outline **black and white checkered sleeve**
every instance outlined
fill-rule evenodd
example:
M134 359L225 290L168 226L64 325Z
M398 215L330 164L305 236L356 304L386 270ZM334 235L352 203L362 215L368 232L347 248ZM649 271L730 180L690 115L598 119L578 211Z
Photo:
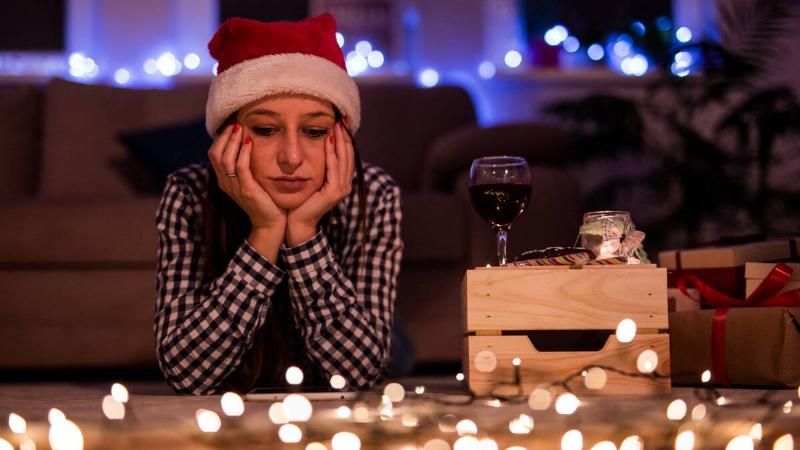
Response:
M399 271L402 246L400 235L400 193L393 181L384 175L384 179L377 183L372 183L367 196L367 239L347 264L342 265L335 257L323 230L310 240L295 247L282 249L289 278L289 288L296 320L304 330L305 344L308 353L328 376L338 374L345 377L351 387L362 388L369 386L378 380L389 357L391 331L397 276Z
M178 392L196 394L212 393L241 362L246 351L251 347L255 332L264 323L270 298L286 273L269 262L245 241L235 253L223 274L210 282L202 283L204 259L199 221L202 215L202 205L186 180L177 180L174 175L169 178L156 215L156 225L158 233L157 296L155 320L156 348L159 366L169 384Z

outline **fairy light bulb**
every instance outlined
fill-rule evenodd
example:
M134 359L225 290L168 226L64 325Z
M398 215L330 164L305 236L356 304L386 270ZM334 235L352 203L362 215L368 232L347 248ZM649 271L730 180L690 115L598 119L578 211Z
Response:
M753 440L747 435L740 435L735 437L727 443L726 450L753 450L754 446Z
M231 416L236 417L241 416L244 412L245 407L242 399L237 393L229 392L224 394L221 398L221 406L223 411L227 416Z
M773 450L794 450L793 438L791 434L785 434L776 439L773 445Z
M693 431L683 431L677 435L675 442L675 450L693 450L695 443L695 435Z
M379 406L379 412L381 420L388 420L393 418L394 416L393 408L393 404L389 397L385 395L381 395L381 402Z
M298 385L302 383L304 378L303 372L300 368L295 366L291 366L286 370L285 377L286 381L291 385Z
M28 438L23 438L20 442L19 446L19 450L36 450L36 445L34 441Z
M439 430L444 433L452 433L456 431L456 426L457 420L455 416L451 414L445 414L440 420L438 425Z
M384 395L388 397L391 402L396 403L401 402L405 397L405 389L401 384L397 383L388 383L384 388Z
M578 399L574 394L568 393L564 393L559 396L556 401L555 407L557 414L568 415L573 414L577 409L580 403Z
M616 446L613 442L609 441L601 441L591 447L591 450L617 450Z
M620 445L619 450L643 450L643 441L641 437L637 435L632 435L624 439Z
M477 434L478 430L477 426L473 420L465 419L458 422L455 427L456 431L459 436L469 435L473 435Z
M640 353L637 359L637 369L642 373L652 373L656 369L658 362L658 356L652 349L647 349Z
M79 450L83 449L84 439L80 428L74 423L65 419L51 425L48 435L50 445L53 450Z
M114 383L111 388L111 394L113 398L117 401L121 403L127 403L129 400L129 393L126 387L119 383Z
M616 337L619 342L626 343L632 342L636 335L637 329L636 323L632 319L626 318L619 322L616 331Z
M550 392L546 389L540 388L536 388L530 395L528 401L529 407L534 410L544 410L548 409L552 401L552 396Z
M676 399L670 403L667 409L667 416L669 420L677 421L682 420L685 416L687 412L687 405L684 401L680 399Z
M573 429L568 431L562 436L561 443L561 450L581 450L583 447L583 438L582 433L578 430Z
M415 387L415 392L417 395L421 395L424 394L425 390L425 386L420 385Z
M755 442L757 442L761 440L763 435L763 428L761 424L759 423L755 423L751 428L749 432L749 435L751 439Z
M486 350L480 352L475 356L474 361L476 368L480 372L485 373L489 373L495 370L497 364L497 360L495 355L493 352Z
M498 447L497 442L490 438L484 438L479 441L479 444L478 449L481 450L498 450Z
M9 428L13 433L18 434L24 434L27 429L27 424L24 418L14 413L11 413L8 420Z
M2 438L0 438L0 450L14 450L14 446L6 440Z
M283 409L286 419L292 422L305 422L309 420L312 414L313 410L312 406L308 399L302 395L298 394L290 394L283 400Z
M319 442L310 442L305 448L305 450L327 450L327 447L323 444Z
M331 377L330 381L330 385L335 389L341 389L345 387L346 383L346 381L344 377L340 375L336 374Z
M606 385L607 381L607 376L606 371L598 367L594 367L589 369L584 379L584 383L588 389L596 390L600 390Z
M701 375L701 380L704 384L705 383L709 382L711 378L711 374L710 370L705 370Z
M347 406L342 406L338 407L336 411L336 416L341 419L346 419L350 417L352 413L351 409Z
M721 396L716 399L717 406L723 406L729 403L726 397L722 396Z
M269 418L274 424L278 425L285 424L289 422L284 413L284 410L282 402L276 402L271 405L268 411Z
M693 421L700 421L704 419L706 415L706 409L705 405L701 403L701 404L696 405L692 410L691 416Z
M416 427L418 424L418 418L415 414L411 413L405 413L402 417L401 422L403 426L408 427Z
M50 424L52 426L59 422L66 420L66 416L63 412L56 408L50 408L48 415L48 421Z
M789 401L785 402L783 406L783 411L786 415L787 414L791 413L793 407L793 403L790 399Z
M513 366L517 367L521 365L522 361L519 357L515 357L514 359L513 357L512 364Z
M220 429L221 425L221 420L219 416L214 412L209 410L203 409L198 409L195 414L196 419L198 426L200 430L206 433L212 433L216 432Z
M464 374L462 373L458 373L456 376L456 380L459 381L463 381L464 379Z
M287 443L295 443L299 442L302 438L302 432L298 426L293 424L283 424L279 429L279 438L282 442Z
M442 440L437 438L438 439L433 439L429 440L423 445L422 450L450 450L450 446L447 441Z
M509 425L509 429L512 434L529 434L533 430L534 426L534 419L530 416L525 414L521 414L510 421Z
M361 442L358 436L352 433L348 432L337 432L333 437L331 443L333 450L359 450L361 446Z
M456 440L453 446L453 450L480 450L480 443L476 437L470 436L463 436Z
M125 408L124 404L118 401L111 395L105 395L102 401L102 410L105 416L110 420L120 420L124 419L125 413Z
M353 416L356 422L360 422L361 423L369 421L369 409L362 404L356 404L353 412Z

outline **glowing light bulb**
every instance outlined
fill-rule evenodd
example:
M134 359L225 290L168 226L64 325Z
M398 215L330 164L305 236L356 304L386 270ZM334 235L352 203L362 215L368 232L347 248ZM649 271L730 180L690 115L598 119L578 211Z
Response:
M560 25L556 25L550 29L545 32L544 39L547 44L551 46L556 46L562 43L568 36L568 30L564 26Z
M120 420L124 419L125 413L125 408L124 404L118 401L111 395L107 395L103 397L102 405L102 409L105 416L110 420Z
M591 450L617 450L617 449L616 445L612 442L608 441L601 441L591 447Z
M304 376L302 370L298 367L294 366L290 366L286 371L285 376L286 381L291 385L298 385L302 383Z
M631 319L626 318L620 321L616 329L616 337L619 342L623 343L627 343L631 342L635 338L637 330L637 326L635 322Z
M353 411L353 415L356 422L361 422L361 423L369 421L369 411L367 407L363 405L356 405Z
M148 58L143 65L143 69L148 75L152 75L156 73L158 70L157 61L153 58Z
M456 374L456 380L461 381L465 380L464 379L464 375L463 373L460 373Z
M670 403L668 407L666 412L668 419L674 421L681 420L685 417L687 410L687 405L684 401L680 399L676 399Z
M470 435L475 435L478 431L477 426L473 420L465 419L458 422L456 426L456 431L459 436Z
M638 435L634 435L625 438L620 445L619 450L643 450L643 440Z
M289 422L284 413L283 403L277 402L271 405L268 412L269 417L272 422L276 424L285 424Z
M564 40L563 44L563 48L569 53L573 53L577 51L580 47L580 43L578 39L574 36L570 36Z
M705 370L701 375L701 380L704 384L705 383L709 382L711 378L711 374L710 370Z
M420 385L415 387L415 392L417 395L421 395L424 394L425 390L425 386Z
M783 406L783 411L786 415L787 414L791 413L793 407L793 403L790 399L789 401L785 402Z
M684 431L679 433L675 441L675 450L693 450L695 443L695 435L693 431Z
M726 405L728 402L726 397L722 396L719 396L716 401L717 405L722 406Z
M598 367L594 367L589 369L584 379L584 382L587 388L594 390L598 390L603 388L607 382L607 376L606 371Z
M574 394L568 393L564 393L559 396L556 401L555 407L557 414L568 415L573 414L577 409L580 403L578 399Z
M343 406L338 407L336 411L336 416L341 419L346 419L350 417L352 413L351 409L348 407L343 405Z
M520 52L516 50L510 50L505 54L504 59L505 64L510 68L514 68L519 67L522 61L522 56Z
M513 357L512 364L514 366L520 366L522 362L522 361L519 357L515 357L514 359Z
M439 430L444 433L452 433L456 431L456 426L457 420L455 416L451 414L445 414L440 420L438 425Z
M642 373L652 373L656 369L658 362L658 356L653 350L647 349L640 353L637 359L637 369Z
M596 61L600 60L604 57L605 53L603 48L600 44L595 43L590 45L587 50L587 54L591 60Z
M36 450L36 445L34 441L28 438L23 438L20 443L19 448L19 450Z
M581 450L583 447L583 437L580 431L574 429L568 431L562 436L561 443L561 450Z
M548 409L552 401L552 395L548 390L540 388L536 388L530 395L528 401L529 407L534 410L544 410Z
M188 69L193 70L199 67L200 61L200 56L194 53L190 53L185 55L183 61L184 64Z
M510 421L509 426L509 430L514 434L529 434L533 430L534 426L534 419L530 416L525 414L521 414Z
M629 55L632 49L632 47L630 43L624 40L617 40L612 47L612 49L615 55L621 58L625 57Z
M418 77L418 81L425 87L433 87L437 85L439 81L439 76L438 72L433 69L426 69L421 71Z
M348 432L339 432L334 435L331 442L333 450L359 450L361 446L361 442L358 436L352 433Z
M27 424L24 418L14 413L11 413L8 420L9 428L13 433L18 434L24 434L27 429Z
M418 418L415 414L411 413L405 413L402 417L401 422L403 426L408 427L416 427L418 424Z
M492 351L484 350L475 355L474 361L476 368L479 372L488 373L494 371L497 365L497 360L495 355Z
M327 450L327 447L323 444L319 442L313 442L308 444L305 448L305 450Z
M178 72L177 60L175 56L170 52L163 52L156 60L156 65L159 73L165 76L172 76Z
M453 450L480 450L480 443L476 437L470 436L465 436L456 440L453 446Z
M682 43L688 43L692 38L692 34L691 30L687 27L681 27L676 30L675 35L677 40Z
M14 450L14 446L6 440L2 438L0 438L0 450Z
M753 440L749 436L745 435L739 435L732 439L726 446L726 450L753 450L754 446Z
M478 72L481 78L486 79L491 79L496 73L496 67L491 61L485 61L480 64L478 68Z
M49 431L48 437L50 445L53 450L79 450L83 449L84 441L82 433L79 427L74 423L66 419L52 424Z
M344 388L346 384L346 380L340 375L336 374L331 377L330 381L330 385L335 389L340 389Z
M773 450L794 450L793 438L791 434L785 434L776 439L773 445Z
M484 438L479 441L479 444L478 449L481 450L498 450L498 447L496 442L492 439L488 438Z
M700 421L704 419L706 415L706 408L704 404L697 404L692 410L691 416L693 420L698 421Z
M279 438L282 442L287 443L295 443L299 442L302 438L302 432L299 427L293 424L283 424L279 429Z
M121 68L115 71L114 75L114 79L117 84L124 85L130 81L131 75L127 69Z
M759 423L755 423L751 428L749 432L749 436L754 442L758 442L762 439L763 431L762 425Z
M391 402L397 403L402 401L405 397L405 389L401 384L397 383L388 383L384 388L383 394L387 396Z
M204 432L208 433L212 433L216 432L220 429L221 425L221 420L219 416L214 412L209 410L203 409L198 409L195 414L196 420L199 428Z
M345 40L345 39L342 33L338 32L336 32L336 39L337 43L340 48L344 46Z
M393 404L389 397L385 395L381 395L381 402L379 408L379 412L381 420L388 420L394 417Z
M244 412L245 407L242 399L237 393L229 392L224 394L221 398L221 406L224 413L229 416L241 416Z
M302 395L298 394L289 394L283 401L283 409L285 417L291 422L297 421L302 422L308 421L312 414L313 410L312 406L308 399Z
M432 439L428 441L423 445L423 450L450 450L450 445L445 441L441 439Z
M369 66L374 68L378 68L382 67L385 61L385 58L382 52L374 50L367 55L367 59Z
M374 49L372 45L369 41L363 40L356 43L354 48L356 52L365 57Z
M123 385L119 383L114 383L111 388L111 394L114 399L119 402L124 403L128 402L129 398L129 394L127 388Z
M48 420L51 426L52 426L59 422L66 421L66 417L63 412L56 408L51 408L48 413Z

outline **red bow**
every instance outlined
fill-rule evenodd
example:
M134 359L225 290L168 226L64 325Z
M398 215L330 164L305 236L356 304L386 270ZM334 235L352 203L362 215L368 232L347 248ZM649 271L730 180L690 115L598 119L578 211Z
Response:
M712 335L711 339L712 351L712 372L716 380L722 384L729 384L726 370L724 344L725 340L725 322L729 308L746 307L800 307L800 289L795 289L778 294L792 277L793 269L783 263L777 263L760 285L744 300L732 297L717 290L706 284L695 275L689 274L683 274L679 277L677 285L679 290L688 297L700 303L715 307L712 325ZM696 298L689 294L688 289L692 285L701 293L701 298Z

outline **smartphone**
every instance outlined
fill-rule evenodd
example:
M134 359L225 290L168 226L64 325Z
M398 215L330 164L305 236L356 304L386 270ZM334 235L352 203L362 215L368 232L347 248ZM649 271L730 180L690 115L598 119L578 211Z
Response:
M252 401L281 401L287 396L294 393L302 394L309 400L351 400L356 398L358 392L352 391L344 391L335 389L329 386L302 386L295 389L289 390L285 388L256 388L245 395L245 400Z

